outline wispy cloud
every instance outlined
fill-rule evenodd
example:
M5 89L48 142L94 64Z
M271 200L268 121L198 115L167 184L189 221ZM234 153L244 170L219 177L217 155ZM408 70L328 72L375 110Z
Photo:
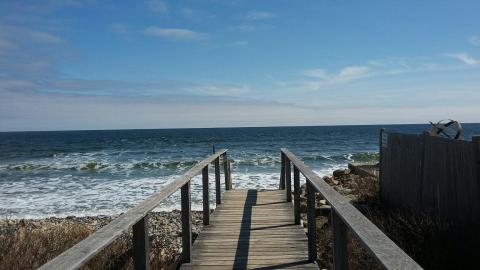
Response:
M322 68L311 69L302 72L302 77L295 83L282 82L286 87L299 86L307 90L318 90L335 85L350 83L359 80L376 77L400 75L401 74L425 72L441 71L459 69L458 66L439 64L423 61L418 59L398 58L392 57L390 58L378 59L367 61L367 63L362 65L357 65L347 66L342 68L336 72L329 71ZM480 61L462 54L460 55L448 55L452 57L460 58L469 63L479 63Z
M275 13L263 11L251 10L246 13L246 19L251 20L265 20L275 18L277 15Z
M467 65L473 66L474 65L480 64L480 60L473 57L467 53L463 52L459 53L451 54L447 54L447 56L454 58L462 62Z
M207 39L208 35L204 33L192 31L193 30L178 28L164 28L152 26L150 26L144 30L144 33L148 35L166 38L172 40L202 40Z
M238 30L246 32L261 31L265 31L273 29L274 27L270 25L260 24L241 24L234 27L231 27L232 30Z
M35 42L49 44L60 44L64 42L65 41L61 38L53 34L47 32L31 30L25 31L25 34L28 35L31 40Z
M212 96L239 96L249 92L250 90L249 86L245 85L226 84L218 83L208 83L206 84L200 85L197 87L192 88L191 92L195 94L207 95Z
M110 29L114 32L118 34L127 34L131 32L130 26L122 23L113 23L111 24L110 25Z
M480 36L473 36L469 37L468 42L469 40L469 43L475 46L480 46Z
M303 83L305 87L311 90L317 90L323 86L328 85L342 83L347 83L356 80L364 78L370 76L372 72L371 68L367 66L348 66L341 69L338 73L334 74L330 73L323 69L314 69L305 71L304 74L307 78Z
M169 10L169 8L166 2L158 0L150 0L145 3L150 11L161 14L166 14Z

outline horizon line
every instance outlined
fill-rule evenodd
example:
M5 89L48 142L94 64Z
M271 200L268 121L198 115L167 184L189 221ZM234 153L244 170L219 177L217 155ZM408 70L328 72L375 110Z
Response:
M341 124L319 125L295 125L273 126L242 126L220 127L188 127L166 128L123 128L117 129L113 128L101 129L88 129L56 130L20 130L0 131L0 133L12 133L35 132L64 132L87 131L123 131L146 130L176 130L199 129L224 129L257 128L282 128L305 127L334 127L357 126L383 126L406 125L430 125L430 123L392 123L388 124ZM463 122L462 124L480 124L480 122Z

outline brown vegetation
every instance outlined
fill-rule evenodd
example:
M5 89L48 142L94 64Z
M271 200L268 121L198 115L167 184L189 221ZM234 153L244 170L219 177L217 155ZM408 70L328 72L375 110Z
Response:
M52 218L41 220L4 220L0 222L0 269L35 269L47 262L85 238L94 231L108 223L113 217L71 217L63 219L57 218ZM180 262L181 246L180 218L179 211L170 212L150 213L149 218L150 242L150 263L152 269L177 269ZM83 269L133 269L133 262L131 258L131 232L126 232L107 248L94 257ZM193 236L197 235L201 227L201 214L194 211L192 221L194 229Z
M405 209L385 209L380 203L378 195L379 186L376 178L372 177L355 175L347 172L336 177L324 177L325 181L331 185L341 194L350 198L353 205L359 210L402 249L425 269L470 269L479 251L478 244L480 240L480 234L473 228L458 228L441 223L426 213ZM317 233L318 261L322 269L333 269L332 234L328 216L318 216L317 221ZM382 269L376 261L350 231L348 236L349 269ZM318 196L317 203L321 203L322 198Z

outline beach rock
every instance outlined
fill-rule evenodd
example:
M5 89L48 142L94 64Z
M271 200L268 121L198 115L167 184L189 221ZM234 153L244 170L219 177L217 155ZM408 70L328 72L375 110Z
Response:
M337 178L345 175L349 174L349 170L347 169L337 169L339 170L336 170L333 172L333 176Z

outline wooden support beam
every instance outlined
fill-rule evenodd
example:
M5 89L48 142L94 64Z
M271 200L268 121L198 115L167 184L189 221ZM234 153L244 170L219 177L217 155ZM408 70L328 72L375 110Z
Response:
M215 160L215 188L216 194L215 192L216 198L216 203L217 205L221 204L221 193L220 174L220 159L218 156Z
M346 237L347 232L347 228L345 224L338 215L335 211L331 211L332 232L333 238L334 270L347 270L348 268L347 240Z
M228 161L228 175L229 183L228 181L229 185L229 190L233 189L232 188L232 179L231 168L231 164L229 159Z
M191 217L191 193L190 180L181 188L181 204L182 226L182 263L189 263L191 260L192 238L191 233L192 224Z
M148 216L143 217L145 218L140 219L137 223L132 226L133 232L133 253L134 269L139 270L146 270L150 269L149 248L148 222Z
M282 151L281 156L281 167L280 180L279 189L281 190L285 189L285 155Z
M225 188L226 190L230 190L231 189L231 185L229 179L229 167L228 156L226 152L223 155L223 162L224 170Z
M291 192L292 194L291 185L291 166L290 161L286 156L285 161L285 170L286 194L286 200L287 202L291 202L292 200Z
M209 194L209 174L208 176L209 171L209 167L207 164L202 170L202 179L203 199L203 225L209 225L210 221L210 215Z
M315 188L307 178L307 210L308 242L308 246L309 260L312 262L316 261L317 257L316 238L316 225L315 202Z
M299 225L300 223L300 197L301 193L300 182L300 174L298 169L295 165L294 168L294 216L295 224Z

